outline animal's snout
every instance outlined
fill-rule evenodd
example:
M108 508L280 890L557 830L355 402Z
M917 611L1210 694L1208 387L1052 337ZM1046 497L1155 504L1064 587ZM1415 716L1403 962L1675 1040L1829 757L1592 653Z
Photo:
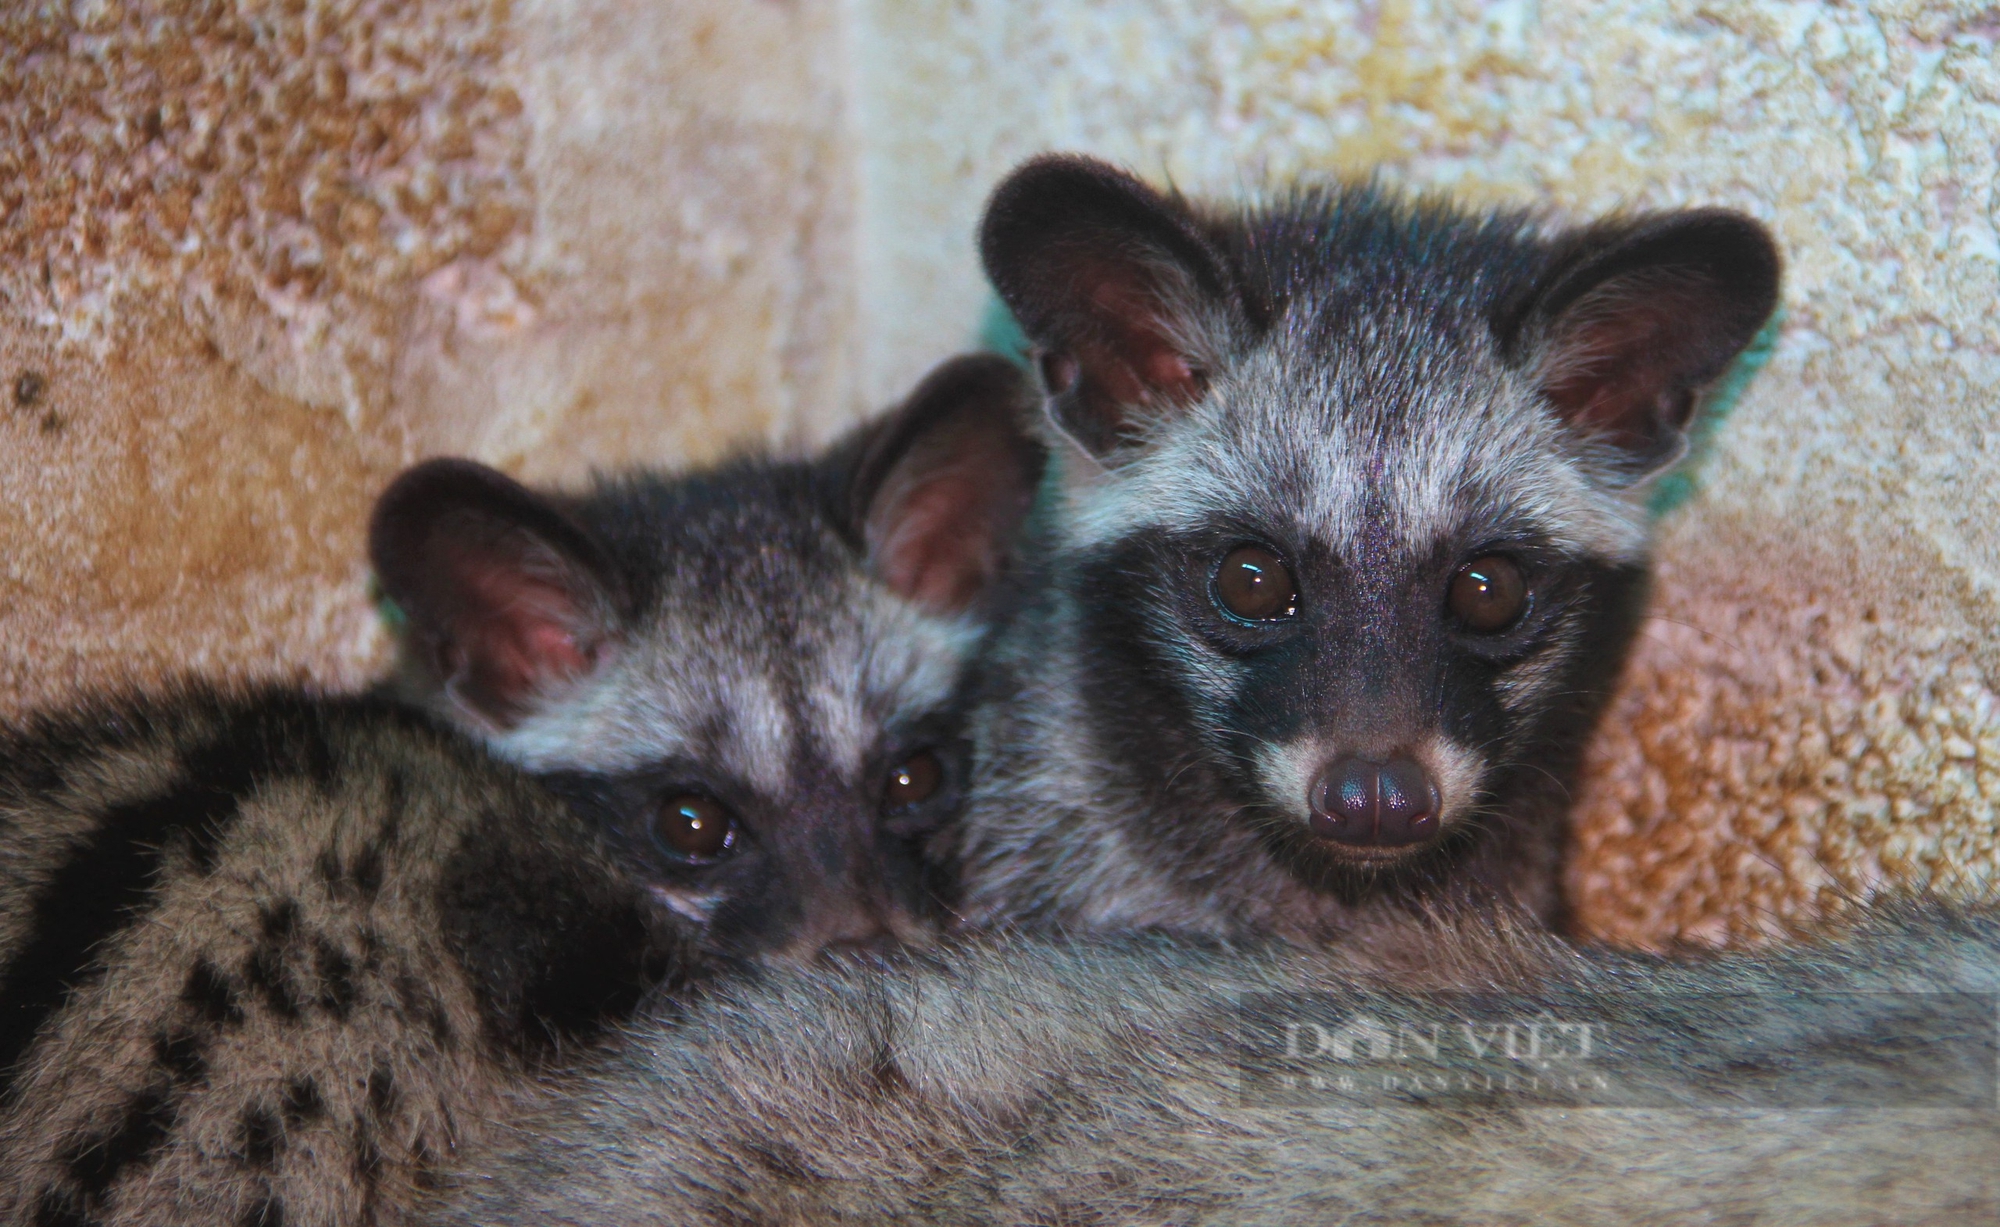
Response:
M1440 832L1441 797L1437 785L1422 765L1407 757L1394 757L1382 762L1352 755L1329 764L1309 786L1309 829L1320 838L1354 848L1398 848L1431 840Z
M806 920L786 945L766 957L773 962L801 966L816 960L878 960L901 948L928 945L935 939L935 926L917 913L882 896L878 891L847 892L822 889L806 899Z

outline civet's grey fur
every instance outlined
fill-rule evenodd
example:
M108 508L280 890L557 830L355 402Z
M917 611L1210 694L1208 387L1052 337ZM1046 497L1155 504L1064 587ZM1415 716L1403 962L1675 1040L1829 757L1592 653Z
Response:
M455 1227L543 1224L1150 1224L1638 1225L1643 1224L1968 1224L2000 1213L2000 1107L1993 1099L2000 921L1912 909L1883 911L1841 943L1686 963L1581 950L1476 916L1417 923L1425 939L1378 955L1364 939L1334 952L1182 945L1167 937L1061 941L995 939L879 969L778 972L714 995L674 1026L640 1031L620 1054L522 1116L513 1141L473 1162L435 1221ZM1535 1103L1507 1094L1398 1093L1360 1106L1328 1095L1289 1107L1240 1082L1245 1038L1272 1045L1300 999L1334 1019L1365 1015L1398 1034L1459 1025L1467 1003L1411 989L1519 991L1554 1000L1557 1017L1596 1023L1601 1044L1627 1049L1608 1107L1571 1107L1559 1088ZM1962 1035L1931 1024L1925 1000L1885 994L1981 993ZM1491 1072L1446 1040L1442 1070ZM1830 1003L1805 992L1867 993Z
M1210 206L1159 193L1100 162L1056 155L1027 163L996 190L981 233L987 271L1038 350L1054 469L1036 514L1035 560L1021 613L995 637L989 691L975 713L975 791L961 829L968 916L976 922L1325 940L1352 924L1358 906L1455 890L1507 896L1544 918L1556 913L1555 871L1574 765L1638 622L1648 560L1642 483L1678 457L1701 392L1757 333L1777 301L1778 256L1758 224L1718 209L1637 215L1564 230L1525 214L1472 212L1363 185L1301 187L1248 207ZM1329 761L1401 755L1422 764L1441 793L1441 835L1414 847L1355 851L1309 833L1308 791ZM1446 616L1446 588L1459 564L1491 553L1509 556L1528 577L1528 612L1502 633L1471 635ZM1270 549L1297 575L1297 616L1254 626L1225 614L1210 587L1220 560L1244 543Z
M547 499L464 461L420 466L385 494L372 541L384 584L409 618L411 682L433 715L383 699L312 699L290 692L91 703L0 737L0 1222L48 1224L352 1224L402 1221L411 1197L489 1127L507 1092L553 1058L590 1046L656 982L672 989L727 963L806 957L823 945L923 937L941 911L916 850L960 796L952 779L922 803L886 809L883 772L917 747L950 759L959 672L976 640L984 589L1000 574L1039 459L1007 413L1020 384L1006 364L975 359L943 368L905 407L809 465L745 462L691 478L619 478L578 499ZM742 828L728 853L697 864L649 837L648 819L690 792L733 810Z

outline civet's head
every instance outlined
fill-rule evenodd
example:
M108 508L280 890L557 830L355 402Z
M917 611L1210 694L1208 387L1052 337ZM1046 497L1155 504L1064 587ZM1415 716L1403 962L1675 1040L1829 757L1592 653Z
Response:
M405 472L379 500L370 547L382 588L406 618L404 674L430 707L586 806L670 906L700 926L714 949L735 956L803 957L823 948L917 939L935 922L946 888L923 866L921 844L958 806L966 763L958 728L962 672L979 637L988 587L1008 567L1013 536L1039 474L1042 455L1023 425L1033 405L1023 377L1001 359L963 358L936 371L897 413L856 433L817 464L748 460L685 477L641 473L606 479L576 498L538 494L474 462L438 459Z
M1139 773L1214 781L1217 820L1257 823L1273 853L1301 875L1403 864L1450 845L1499 813L1509 779L1563 763L1628 639L1645 569L1647 534L1638 488L1681 456L1701 392L1759 332L1776 304L1780 260L1765 229L1738 213L1707 209L1623 217L1558 231L1520 215L1468 214L1361 186L1307 189L1247 211L1209 211L1087 158L1050 156L1020 167L994 194L981 233L986 270L1036 348L1061 481L1052 572L1071 597L1085 643L1080 680L1109 746L1125 745Z

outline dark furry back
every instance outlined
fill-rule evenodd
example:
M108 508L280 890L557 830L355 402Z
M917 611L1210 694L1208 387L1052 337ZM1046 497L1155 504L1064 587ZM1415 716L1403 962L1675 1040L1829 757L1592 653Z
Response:
M524 1118L513 1144L476 1162L440 1224L843 1223L1235 1224L1248 1223L1631 1224L1696 1222L1845 1224L1989 1222L2000 1203L2000 1119L1993 1101L1993 991L2000 986L2000 920L1920 910L1884 910L1853 938L1765 956L1678 962L1590 953L1484 921L1442 923L1340 956L1191 946L1160 941L980 944L879 972L840 970L774 976L707 1001L684 1025L637 1033L627 1051ZM1463 1016L1468 989L1529 993L1585 1013L1623 1042L1622 1084L1579 1109L1559 1087L1538 1096L1416 1092L1364 1101L1270 1096L1243 1079L1247 1038L1270 1034L1300 1006L1417 1029ZM1941 1031L1914 993L1980 993L1969 1030L1962 1002Z
M311 700L285 691L228 697L196 692L161 701L102 705L7 734L0 753L0 1221L52 1224L397 1222L410 1197L486 1129L501 1096L558 1049L586 1042L638 1002L645 985L678 961L673 934L577 820L525 776L412 712L370 700Z

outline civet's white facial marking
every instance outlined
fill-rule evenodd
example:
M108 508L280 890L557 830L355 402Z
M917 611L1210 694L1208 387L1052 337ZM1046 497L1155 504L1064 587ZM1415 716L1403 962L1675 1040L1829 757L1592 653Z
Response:
M1629 490L1595 481L1587 458L1519 374L1504 367L1486 345L1471 353L1448 354L1380 340L1387 352L1325 365L1272 344L1215 379L1204 399L1168 426L1155 427L1150 446L1119 465L1067 463L1066 545L1087 550L1148 530L1181 533L1200 531L1226 512L1270 504L1273 484L1283 487L1282 513L1290 526L1342 558L1385 547L1414 557L1456 537L1469 522L1491 515L1495 494L1503 496L1509 518L1575 555L1628 564L1642 557L1647 535L1643 508Z
M1293 345L1301 330L1275 329L1277 340L1216 375L1180 416L1148 420L1140 445L1104 464L1070 455L1061 461L1064 550L1122 560L1107 566L1179 568L1134 592L1143 601L1182 592L1145 610L1150 633L1209 753L1222 763L1247 759L1255 805L1307 824L1330 792L1380 797L1415 788L1417 824L1409 838L1347 849L1358 861L1393 862L1440 841L1490 808L1481 791L1523 744L1509 729L1528 726L1556 697L1587 629L1557 573L1567 564L1627 568L1644 554L1644 519L1629 490L1596 480L1588 458L1522 377L1481 338L1457 350L1422 343L1421 327L1379 317L1317 359ZM1466 632L1453 621L1448 592L1459 567L1491 555L1535 557L1523 620L1538 633L1500 638L1498 653L1467 641L1474 658L1453 655ZM1226 549L1247 542L1281 559L1299 598L1283 623L1244 636L1224 626L1219 640L1202 625L1215 614L1211 576ZM1285 667L1276 675L1258 663L1261 651L1280 652ZM1341 833L1360 820L1351 813L1314 829Z

